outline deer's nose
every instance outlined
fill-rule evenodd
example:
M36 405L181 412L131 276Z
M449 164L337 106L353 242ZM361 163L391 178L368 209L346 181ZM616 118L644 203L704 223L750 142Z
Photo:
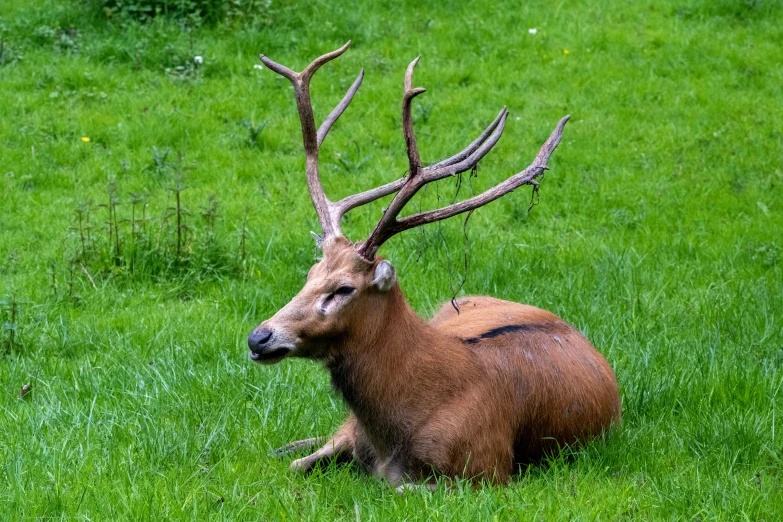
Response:
M262 353L267 343L269 342L273 335L273 331L267 328L263 328L259 330L255 330L248 336L248 345L251 351L258 354Z

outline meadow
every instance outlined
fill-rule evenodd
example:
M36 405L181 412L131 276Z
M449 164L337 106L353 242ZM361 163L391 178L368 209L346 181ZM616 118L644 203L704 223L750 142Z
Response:
M224 2L237 8L219 20L166 13L140 18L121 9L140 2L2 0L0 12L0 520L783 520L783 115L783 5L773 0L637 0L378 2ZM327 466L303 477L270 451L292 440L332 433L346 412L319 365L297 359L266 368L248 360L246 335L298 292L317 254L309 231L319 227L307 193L299 123L289 83L259 65L258 53L297 69L349 40L353 46L315 75L312 90L317 121L324 118L364 66L364 84L323 145L321 167L326 193L334 199L399 178L407 166L399 113L404 67L420 54L416 83L429 89L413 103L422 160L434 162L463 149L506 104L511 113L503 138L458 191L454 180L445 180L417 196L408 212L439 206L491 186L527 166L560 117L572 115L532 208L530 188L523 188L477 211L466 224L459 218L394 237L379 252L395 264L403 290L416 311L427 317L455 295L484 294L549 309L583 331L618 374L624 421L610 436L523 471L506 487L472 487L467 483L403 495L350 466ZM354 241L367 237L387 200L346 215L343 229Z

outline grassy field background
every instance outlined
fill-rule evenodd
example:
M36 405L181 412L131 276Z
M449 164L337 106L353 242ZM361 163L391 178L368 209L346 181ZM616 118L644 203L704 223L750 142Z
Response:
M211 25L162 17L143 23L103 14L99 2L0 2L0 357L0 519L433 520L780 520L783 516L783 234L783 67L783 6L765 0L379 2L376 7L322 1L263 5L249 18ZM413 103L422 158L429 163L453 154L479 134L505 104L512 111L503 139L458 196L490 186L528 165L560 116L573 115L531 212L529 190L521 190L475 213L464 230L460 219L393 238L380 252L398 268L401 284L413 307L426 317L455 293L486 294L550 309L583 331L614 366L623 398L624 424L610 438L520 474L508 488L468 487L402 495L347 465L297 477L268 452L293 439L331 433L346 413L322 369L301 360L263 368L248 360L245 335L297 293L315 256L310 231L318 228L306 189L298 120L289 83L257 65L259 52L296 69L350 39L354 41L346 55L322 68L312 81L316 118L322 120L364 66L365 84L322 148L322 178L332 199L398 178L407 168L399 117L402 77L408 61L422 54L415 83L429 90ZM370 232L384 204L352 211L343 228L356 241ZM413 210L443 205L455 196L454 182L446 180L414 201Z

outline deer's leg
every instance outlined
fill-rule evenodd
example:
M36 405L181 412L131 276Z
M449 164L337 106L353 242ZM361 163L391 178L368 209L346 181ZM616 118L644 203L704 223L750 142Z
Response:
M352 413L345 422L340 427L331 439L325 443L322 447L311 454L307 456L293 461L290 466L291 470L302 472L309 472L320 461L327 458L346 459L352 458L356 442L356 418ZM302 442L314 441L318 439L309 439L306 441L297 441ZM311 447L315 447L315 441Z
M272 454L277 457L283 457L288 455L292 455L312 450L325 442L326 437L315 437L307 439L292 442L281 447L273 450Z

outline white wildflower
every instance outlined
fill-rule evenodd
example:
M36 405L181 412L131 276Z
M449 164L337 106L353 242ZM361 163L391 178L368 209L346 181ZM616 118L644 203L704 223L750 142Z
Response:
M535 28L531 28L528 30L529 34L533 35L537 34L537 29Z
M255 69L259 70L263 70L264 68L263 66L259 64L256 64L252 67Z
M199 55L196 55L193 60L197 64L202 64L203 62L203 57Z

